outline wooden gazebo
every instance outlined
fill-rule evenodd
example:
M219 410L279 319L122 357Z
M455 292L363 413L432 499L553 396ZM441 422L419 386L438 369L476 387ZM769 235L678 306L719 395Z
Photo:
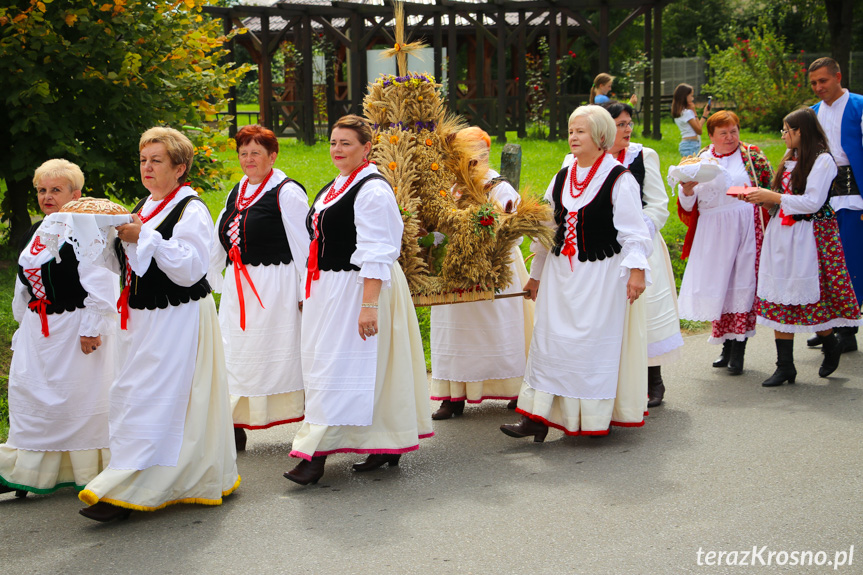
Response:
M517 131L520 137L526 136L528 91L526 53L542 34L548 40L548 95L548 122L549 139L566 138L568 113L587 98L584 94L558 93L558 56L567 52L575 38L584 35L598 46L598 70L609 70L609 48L622 31L638 17L645 16L644 51L652 61L644 75L643 121L645 135L660 139L660 84L651 80L661 76L661 10L672 0L490 0L486 2L442 0L422 0L404 3L410 40L422 39L433 49L433 74L441 81L445 70L448 106L505 142L505 131ZM341 114L362 113L362 102L368 78L365 52L379 45L392 45L393 6L380 0L359 1L298 0L267 5L240 5L232 7L204 7L205 12L222 19L225 32L244 27L250 32L235 37L234 43L246 48L258 64L259 81L260 122L280 134L291 133L311 145L315 139L314 74L312 60L314 35L322 35L335 49L327 51L325 91L328 128ZM274 96L271 61L282 42L292 41L303 56L293 88ZM467 46L468 81L459 83L456 65L444 66L444 47L451 58L463 46ZM611 22L610 11L624 10L627 14L621 21ZM235 97L228 112L236 116ZM346 62L347 66L335 66L336 62Z

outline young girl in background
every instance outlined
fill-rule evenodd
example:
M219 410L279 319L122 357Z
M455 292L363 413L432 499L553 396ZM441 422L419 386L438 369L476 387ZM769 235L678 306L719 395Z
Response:
M681 142L679 146L679 154L683 157L697 154L701 147L701 133L711 104L706 105L701 117L697 119L694 101L694 91L692 86L682 82L674 91L671 110L673 118L681 134Z

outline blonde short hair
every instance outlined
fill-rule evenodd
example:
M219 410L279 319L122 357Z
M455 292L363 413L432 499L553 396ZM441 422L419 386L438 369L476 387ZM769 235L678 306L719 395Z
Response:
M71 187L71 191L82 190L84 185L84 176L79 166L65 159L50 159L42 164L34 171L33 182L34 187L38 187L40 181L44 178L62 178L68 181Z
M153 127L144 132L141 137L139 144L139 151L150 144L161 143L165 145L169 158L174 166L184 164L186 168L185 172L177 180L182 181L189 173L191 169L194 156L194 146L190 140L182 133L172 128L164 127Z
M606 151L612 148L615 141L617 130L615 123L609 112L601 106L595 105L585 105L575 109L570 116L568 123L571 124L576 118L583 117L587 119L592 140L601 149Z

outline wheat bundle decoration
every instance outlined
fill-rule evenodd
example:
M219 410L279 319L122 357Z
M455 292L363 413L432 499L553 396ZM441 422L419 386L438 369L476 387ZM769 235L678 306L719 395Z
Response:
M461 118L448 112L441 98L439 85L431 75L407 71L407 55L424 47L420 42L404 43L404 11L401 1L395 4L395 46L383 52L383 57L396 57L398 76L386 75L371 83L364 101L364 111L374 130L373 146L370 158L393 188L402 214L404 231L399 262L407 278L415 305L434 305L493 299L495 292L508 286L513 280L509 266L512 260L511 249L525 235L551 246L553 231L543 223L551 218L550 207L524 193L515 213L506 213L499 203L491 201L483 174L472 168L471 160L476 157L476 149L453 136L467 125Z

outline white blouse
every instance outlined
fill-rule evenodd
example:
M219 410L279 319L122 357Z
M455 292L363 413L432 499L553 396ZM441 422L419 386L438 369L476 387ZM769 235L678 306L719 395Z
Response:
M615 183L611 194L614 226L617 231L617 240L621 245L621 277L627 276L631 269L644 269L646 282L650 284L650 276L647 258L652 252L652 238L643 218L639 186L632 174L624 173ZM568 191L568 184L564 184L564 189L561 196L563 205L569 212L576 211L590 203L599 191L610 171L618 162L607 153L594 177L580 197L572 198ZM549 250L535 241L531 248L536 253L531 268L530 277L539 281ZM571 166L568 171L567 183L573 169L577 169L577 179L583 182L592 167L583 167ZM544 198L554 210L555 206L552 195L556 176L551 179Z
M382 280L385 288L390 285L390 268L400 255L403 226L401 214L392 189L386 181L377 179L365 183L355 199L354 216L357 234L357 248L349 261L360 268L358 279L359 284L365 278ZM373 163L359 172L351 186L331 202L324 203L325 193L320 196L314 206L315 212L319 212L325 207L329 207L342 200L348 191L369 175L378 173L377 167ZM347 177L341 175L335 179L334 185L337 190L347 181Z
M805 189L803 194L782 194L781 201L781 208L786 215L812 214L818 211L827 201L832 182L838 172L835 162L829 153L822 153L816 159L808 175ZM785 161L785 172L790 172L797 166L797 161Z

